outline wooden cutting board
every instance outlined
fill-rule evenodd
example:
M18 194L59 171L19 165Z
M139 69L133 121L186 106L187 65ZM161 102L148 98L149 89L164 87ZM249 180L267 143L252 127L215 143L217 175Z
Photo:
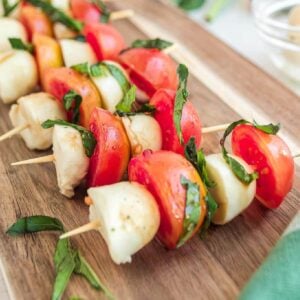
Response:
M245 213L226 226L211 228L205 242L196 237L181 249L174 251L167 251L155 240L135 256L132 264L118 266L112 263L104 243L96 231L72 239L95 269L97 273L119 299L234 299L252 274L261 264L292 218L300 208L300 174L298 166L294 188L280 208L274 211L265 209L256 200ZM187 18L182 12L160 1L138 0L113 2L114 8L132 8L139 14L131 21L120 21L115 24L124 35L128 43L138 38L144 38L146 34L152 36L169 37L179 45L178 52L175 56L186 60L192 73L189 83L191 99L198 109L204 126L208 126L231 122L242 117L254 118L260 121L268 121L281 122L291 148L300 150L300 143L297 137L300 127L300 99L286 88ZM50 299L54 277L53 254L57 236L53 233L44 233L15 238L7 237L4 232L18 217L32 215L43 214L57 217L63 221L67 229L72 229L86 223L88 219L88 209L82 202L85 190L80 188L74 200L67 200L59 194L56 185L55 169L52 164L47 165L25 166L17 168L10 167L11 162L43 155L43 153L29 151L18 137L0 144L0 188L1 192L0 245L1 263L11 299ZM65 295L65 299L75 295L87 299L102 299L102 295L94 291L81 278L74 276ZM205 135L203 145L206 153L217 153L220 134ZM0 105L0 129L3 133L11 128L8 116L9 106ZM136 27L137 24L147 26L142 30Z

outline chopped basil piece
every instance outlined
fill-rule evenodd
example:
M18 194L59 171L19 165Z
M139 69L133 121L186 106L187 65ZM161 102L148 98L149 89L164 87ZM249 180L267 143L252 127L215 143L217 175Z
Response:
M181 127L181 121L183 108L185 104L187 101L188 94L187 89L187 82L188 76L189 74L188 69L185 65L181 64L180 64L177 70L177 71L179 78L179 85L176 94L175 101L173 118L176 130L180 143L183 144L183 137Z
M136 96L136 86L133 85L127 92L121 102L116 105L116 109L118 114L121 113L131 113L133 104L135 102Z
M86 156L90 157L94 154L94 149L97 143L95 138L91 132L85 128L81 126L74 124L68 122L63 120L48 120L43 123L42 124L41 126L46 129L54 127L55 125L66 126L76 129L80 134L82 139L83 147L84 145Z
M168 41L157 38L155 39L143 40L139 39L134 41L131 46L131 48L141 48L156 49L163 50L173 45L173 43Z
M83 23L80 22L74 19L67 15L61 10L55 7L50 3L46 1L40 0L28 0L26 1L36 7L38 7L46 14L47 14L50 19L54 22L58 22L63 24L73 31L80 32L83 28Z
M80 106L82 102L82 98L81 95L80 95L73 90L71 90L63 96L63 103L64 107L68 113L69 112L72 111L72 123L76 124L79 122L80 116L80 111L79 113Z
M254 119L253 126L256 128L264 132L265 133L273 135L276 135L279 131L281 126L279 125L281 124L275 124L277 125L272 124L262 125L257 124L255 120Z
M201 7L205 4L206 0L173 0L179 7L185 10L191 10L196 9Z
M86 61L86 63L83 63L71 66L72 69L84 75L89 75L90 71L89 73L89 65Z
M126 112L118 111L117 109L116 114L121 117L128 116L134 116L138 114L146 114L150 115L154 114L156 110L155 106L148 104L144 104L140 105L135 102L132 106L132 111L130 112Z
M103 23L108 23L110 19L110 15L111 15L110 11L104 2L100 0L92 0L93 3L97 6L101 13L100 21Z
M18 219L16 223L15 223L8 229L6 233L11 236L15 236L28 233L32 233L42 231L63 231L63 225L58 219L50 217L44 216L33 216L31 217L26 217Z
M20 1L16 1L14 4L10 5L9 0L2 0L2 4L4 12L4 17L6 17L10 15L17 7L20 3Z
M33 45L29 43L25 43L19 38L8 38L10 44L13 49L19 50L23 50L27 51L32 54L34 50L34 46Z
M189 240L198 224L201 213L200 198L200 188L197 184L192 182L183 176L181 176L181 183L186 189L186 197L185 212L185 216L183 224L183 232L177 244L177 248L178 248L185 244L186 241Z
M215 183L211 181L208 175L207 169L206 166L206 161L205 156L202 149L198 150L197 150L196 146L195 139L194 137L191 137L187 144L185 146L185 157L191 162L198 172L205 185L209 188L213 188L215 185Z
M209 191L208 191L205 198L207 210L207 213L205 218L204 223L201 228L200 233L200 237L203 238L205 237L207 231L211 224L213 217L215 214L218 208L218 204L217 203Z
M105 77L110 75L110 73L108 69L105 64L102 63L98 63L93 65L90 67L90 73L92 77Z

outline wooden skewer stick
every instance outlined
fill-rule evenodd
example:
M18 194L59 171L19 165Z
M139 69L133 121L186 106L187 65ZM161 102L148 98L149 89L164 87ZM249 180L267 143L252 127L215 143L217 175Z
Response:
M82 233L89 232L87 231L95 230L99 229L101 225L99 220L94 220L96 221L93 221L80 227L68 232L63 234L58 238L63 239L73 236L78 235Z
M133 16L134 15L134 11L130 9L126 9L128 10L123 10L112 12L110 16L110 21L121 20L119 19L129 18Z
M228 127L231 124L223 124L215 126L214 126L203 128L202 131L203 134L216 132L219 131L225 131Z
M13 163L12 162L11 166L15 166L31 164L35 164L46 163L53 162L55 159L54 155L52 153L51 155L40 157L32 159L22 161Z
M25 125L21 125L7 132L1 136L0 137L0 142L1 142L9 138L10 138L19 133L25 129L29 127L29 124L23 124Z

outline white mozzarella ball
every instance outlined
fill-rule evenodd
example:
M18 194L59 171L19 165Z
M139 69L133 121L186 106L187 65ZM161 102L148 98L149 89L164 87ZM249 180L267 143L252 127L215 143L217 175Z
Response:
M66 67L70 67L78 64L85 63L93 64L97 62L97 60L96 56L91 47L88 43L83 42L70 39L62 39L61 41L60 39L60 44L63 56L64 62Z
M53 27L54 35L57 40L64 39L70 39L76 37L77 33L71 30L63 24L58 22L57 22L53 24Z
M133 116L127 117L122 117L122 121L126 130L131 146L131 151L133 156L141 153L145 150L149 149L154 151L161 150L162 146L162 135L160 126L156 120L152 117L148 115L142 114L138 114Z
M10 18L0 18L0 52L3 52L12 49L10 44L8 38L18 38L22 40L22 41L26 43L27 41L27 34L25 29L23 25L18 21L14 19Z
M98 90L102 98L104 107L106 109L113 113L116 111L116 106L123 98L125 96L121 87L119 83L115 77L109 73L104 75L95 77L91 75L91 78ZM127 79L127 75L124 69L118 64L114 62L110 61L103 61L104 63L112 65L118 68L123 74Z
M254 199L256 192L256 182L255 180L248 185L241 182L234 174L229 166L226 162L221 154L214 154L206 157L208 174L211 180L216 183L216 187L211 189L212 196L214 197L219 206L213 219L213 223L221 225L229 222L244 211ZM235 159L245 168L248 173L252 173L253 171L251 167L243 160L235 156L230 155Z
M31 55L26 51L14 51L13 53L9 52L10 54L4 59L0 59L0 98L3 102L7 104L15 102L19 98L28 94L34 90L38 83L38 75L36 63L32 55Z
M151 241L154 237L159 227L160 221L160 216L157 204L151 193L143 186L137 183L121 182L116 184L89 189L88 194L91 198L93 203L90 207L90 220L93 221L99 220L101 224L99 230L107 244L112 260L118 264L131 262L133 255Z
M89 158L86 156L85 149L82 143L82 139L80 133L75 129L68 126L63 126L55 125L53 133L53 152L55 159L54 163L55 163L58 185L61 193L67 197L71 198L74 194L74 188L78 186L85 177L88 171L89 163Z
M25 125L29 126L20 133L20 134L29 149L43 150L49 148L52 144L53 129L43 129L40 124L49 119L55 120L58 119L66 119L66 115L63 108L54 97L46 93L36 93L20 98L11 108L9 116L14 127Z

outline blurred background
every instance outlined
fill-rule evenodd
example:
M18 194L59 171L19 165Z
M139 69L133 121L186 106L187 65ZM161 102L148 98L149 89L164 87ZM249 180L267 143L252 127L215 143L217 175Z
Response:
M299 95L300 95L300 0L191 0L171 0L174 4L182 8L195 21L199 23L241 54L279 80Z

